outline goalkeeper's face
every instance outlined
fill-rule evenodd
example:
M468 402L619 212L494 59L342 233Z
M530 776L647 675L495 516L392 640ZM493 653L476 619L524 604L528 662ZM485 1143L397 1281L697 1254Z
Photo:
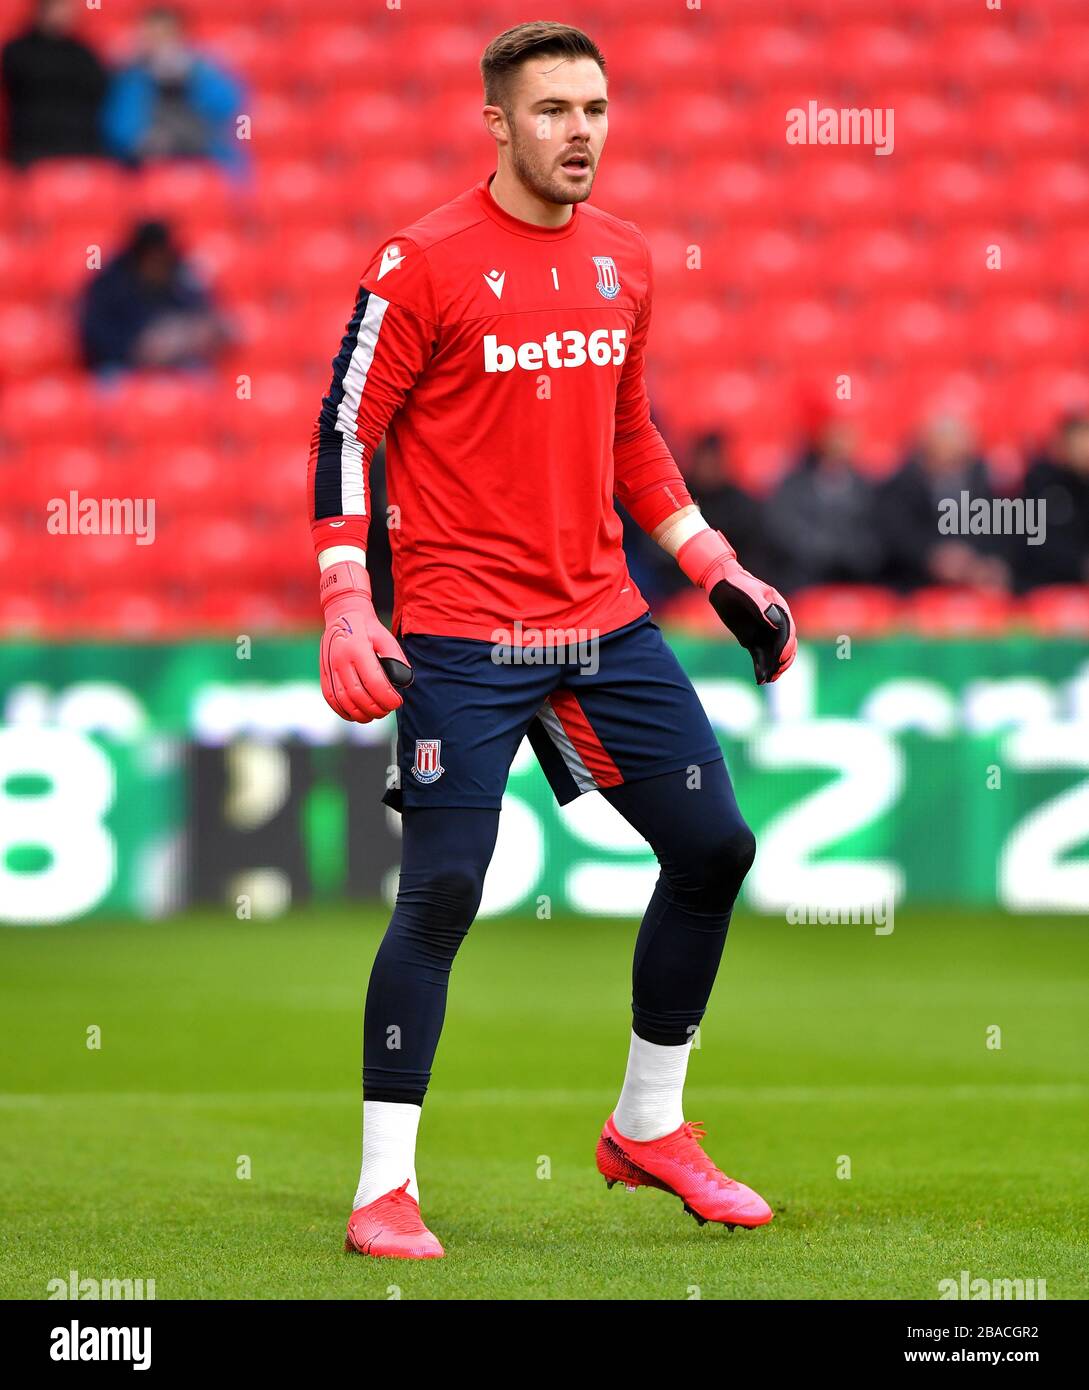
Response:
M508 151L514 171L523 184L544 201L571 205L585 200L590 194L608 129L606 79L595 61L589 58L571 60L547 56L527 60L511 93L511 109L505 112L510 137Z

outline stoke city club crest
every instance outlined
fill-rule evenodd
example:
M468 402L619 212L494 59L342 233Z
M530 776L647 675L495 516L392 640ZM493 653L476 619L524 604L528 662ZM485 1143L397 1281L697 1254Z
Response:
M415 745L415 756L412 774L419 782L427 784L437 781L444 771L440 761L441 739L417 739Z
M620 283L617 268L612 256L594 256L593 260L598 272L598 277L596 287L600 294L608 300L614 299L620 291Z

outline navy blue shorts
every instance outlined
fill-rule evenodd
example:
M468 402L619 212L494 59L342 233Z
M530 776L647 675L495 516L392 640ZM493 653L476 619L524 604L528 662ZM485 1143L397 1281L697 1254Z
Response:
M512 760L527 735L559 804L566 804L583 793L719 760L722 756L715 734L689 680L648 613L586 647L549 648L563 660L544 662L545 648L509 649L498 654L490 641L410 634L400 641L415 674L397 715L399 786L389 789L382 800L392 807L440 806L500 809Z

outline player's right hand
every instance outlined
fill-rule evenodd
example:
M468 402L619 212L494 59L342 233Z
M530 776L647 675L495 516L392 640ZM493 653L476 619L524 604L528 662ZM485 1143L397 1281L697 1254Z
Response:
M330 707L345 720L364 723L380 718L401 706L404 700L398 691L411 685L414 674L396 638L380 623L373 607L369 575L363 564L343 559L321 573L320 596L326 624L320 647L320 669L322 693Z

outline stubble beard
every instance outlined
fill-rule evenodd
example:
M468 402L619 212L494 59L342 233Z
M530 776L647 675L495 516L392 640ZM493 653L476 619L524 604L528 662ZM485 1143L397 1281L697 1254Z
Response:
M532 159L525 143L516 137L511 142L511 157L514 170L521 182L542 200L556 204L572 204L584 201L589 197L596 171L592 169L584 185L576 186L565 183L562 172L555 168L546 168Z

